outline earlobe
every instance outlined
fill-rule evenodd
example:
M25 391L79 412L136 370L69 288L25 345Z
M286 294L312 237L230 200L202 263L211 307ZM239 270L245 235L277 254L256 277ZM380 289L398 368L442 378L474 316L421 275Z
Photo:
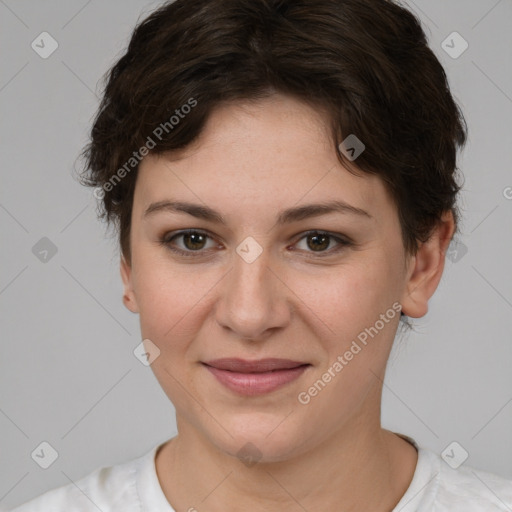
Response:
M139 312L135 294L133 289L132 278L132 270L130 264L125 260L124 256L121 256L120 267L120 272L124 287L123 300L125 307L135 314Z
M412 258L408 273L408 278L401 302L403 313L409 317L420 318L428 312L428 301L434 293L441 279L444 268L446 251L454 233L455 225L452 211L444 213L439 223L428 240L421 244L416 254Z

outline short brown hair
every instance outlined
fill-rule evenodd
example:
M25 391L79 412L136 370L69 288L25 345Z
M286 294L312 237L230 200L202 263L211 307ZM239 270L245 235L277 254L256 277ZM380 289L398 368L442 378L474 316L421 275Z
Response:
M461 186L456 181L456 152L466 142L466 123L450 92L444 69L429 47L419 21L410 11L389 0L178 0L165 3L136 26L126 52L107 74L102 100L91 131L91 140L82 153L85 160L84 183L101 189L101 215L117 225L122 254L130 261L130 224L138 163L142 154L159 153L184 148L197 138L215 106L235 100L257 100L278 92L288 94L328 113L333 140L340 162L350 166L349 160L339 148L344 138L353 133L366 147L357 160L357 168L364 172L376 174L383 180L397 205L405 251L415 253L419 242L427 239L445 211L452 210L457 224L456 196Z

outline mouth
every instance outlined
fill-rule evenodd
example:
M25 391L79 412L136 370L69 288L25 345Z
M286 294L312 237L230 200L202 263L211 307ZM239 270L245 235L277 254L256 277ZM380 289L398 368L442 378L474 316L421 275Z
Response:
M298 378L312 364L284 359L271 358L251 361L235 358L225 358L202 362L203 366L222 384L233 392L247 396L253 396L268 393L282 387Z

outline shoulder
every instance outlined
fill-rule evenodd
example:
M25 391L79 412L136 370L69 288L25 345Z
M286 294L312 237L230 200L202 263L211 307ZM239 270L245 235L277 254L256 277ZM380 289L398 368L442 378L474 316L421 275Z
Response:
M450 465L437 453L427 448L419 446L413 438L400 433L395 433L415 446L418 452L418 459L415 471L407 491L392 512L512 512L512 481L492 473L477 469L465 464L459 465ZM453 450L449 453L454 456Z
M141 508L137 488L137 473L140 466L152 453L154 448L150 453L122 464L99 468L77 481L52 489L37 497L30 500L11 510L11 512L76 512L92 512L118 510L125 512L140 512Z
M437 454L429 450L421 449L422 464L429 467L431 477L427 487L426 496L430 495L432 508L427 509L430 512L510 512L512 508L512 481L494 474L465 465L461 465L455 469L451 467ZM424 511L421 507L418 511Z

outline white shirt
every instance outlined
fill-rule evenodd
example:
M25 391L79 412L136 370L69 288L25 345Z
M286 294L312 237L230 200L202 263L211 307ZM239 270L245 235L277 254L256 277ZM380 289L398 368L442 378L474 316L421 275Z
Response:
M175 512L163 493L156 473L155 456L160 445L156 445L149 453L123 464L97 469L73 484L69 484L50 490L14 509L10 512L104 512ZM427 449L420 448L412 438L398 434L413 444L418 451L418 459L413 478L408 489L392 512L512 512L512 481L487 472L482 471L463 465L454 470L437 454ZM197 510L205 508L196 505Z

